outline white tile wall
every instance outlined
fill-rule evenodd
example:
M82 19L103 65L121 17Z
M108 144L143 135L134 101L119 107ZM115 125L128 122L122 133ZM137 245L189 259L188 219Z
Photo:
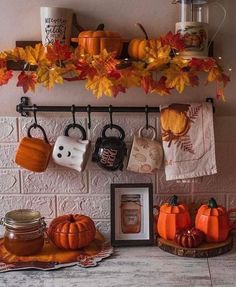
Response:
M110 232L110 183L119 183L152 182L154 189L154 204L164 203L174 193L187 203L194 201L198 203L205 202L211 197L215 197L219 203L224 205L228 208L236 207L236 130L234 126L236 117L219 117L215 119L216 151L218 171L217 175L205 177L201 183L179 184L174 181L166 183L164 170L160 170L156 175L143 175L125 171L110 172L102 170L95 164L91 163L87 165L86 171L81 174L76 171L63 168L51 162L46 172L42 173L34 173L19 168L14 162L14 158L19 139L26 134L27 127L32 123L32 118L26 118L0 117L0 218L9 210L25 207L37 209L49 220L58 215L66 213L81 213L89 215L94 219L97 226L107 237ZM54 142L57 136L63 134L65 126L71 122L71 117L63 117L41 118L37 121L46 129L49 141ZM126 132L126 141L130 143L134 134L145 122L144 116L131 115L119 116L114 117L114 122L122 126ZM103 125L109 122L108 117L100 115L92 118L92 128L88 135L94 143L100 134ZM153 116L150 119L150 124L158 126L159 120ZM76 120L86 127L86 119L79 116Z

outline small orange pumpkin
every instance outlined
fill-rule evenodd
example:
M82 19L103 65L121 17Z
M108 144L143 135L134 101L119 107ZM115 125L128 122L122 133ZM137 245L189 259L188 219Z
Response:
M100 54L105 48L108 52L115 52L117 57L119 56L122 50L123 44L123 42L120 34L116 32L108 31L104 31L104 24L100 24L97 28L96 31L84 31L79 34L78 38L72 38L71 41L74 42L78 42L79 46L80 46L84 49L86 53L88 53L92 55L96 55Z
M52 221L49 227L48 231L48 235L52 242L58 247L64 249L71 250L75 250L87 246L94 240L96 232L95 224L91 218L87 216L78 214L69 214L67 215L59 216Z
M145 36L145 38L143 39L136 38L131 40L128 46L128 52L129 56L135 60L144 60L146 56L146 48L150 47L150 42L152 41L156 41L153 39L149 39L148 35L144 27L139 23L135 24L141 29Z
M225 241L228 237L229 233L231 229L236 228L236 220L232 223L230 223L229 218L230 213L232 212L236 212L236 209L232 209L227 212L223 206L217 205L216 199L212 198L211 197L208 204L204 204L199 208L196 216L195 223L196 228L202 231L206 234L206 241L209 242L221 242Z
M179 204L178 202L178 198L175 194L173 197L171 197L168 203L165 203L161 206L157 223L157 229L159 234L162 238L170 240L174 240L177 230L182 229L184 229L190 227L191 223L190 214L189 214L187 206L184 204Z

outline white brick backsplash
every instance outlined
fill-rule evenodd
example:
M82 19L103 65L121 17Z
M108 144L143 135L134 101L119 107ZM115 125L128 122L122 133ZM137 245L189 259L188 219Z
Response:
M0 217L4 216L6 212L17 209L26 208L27 208L39 211L43 217L50 218L52 218L56 216L55 209L55 197L53 196L48 196L44 195L40 196L36 196L30 195L32 196L16 195L7 195L5 196L0 196Z
M0 168L14 168L18 166L15 163L15 155L18 144L14 144L2 143L4 144L0 144Z
M40 194L47 193L59 193L57 194L63 193L67 194L68 193L77 193L75 194L87 193L87 172L79 173L78 171L70 169L47 169L45 172L41 173L27 172L29 171L22 171L23 193L36 193Z
M67 125L72 123L72 116L70 117L65 117L61 118L57 117L47 117L43 118L41 117L37 118L37 122L45 129L48 139L51 142L55 142L56 138L61 135L64 135L64 131ZM32 117L28 118L20 118L20 138L27 135L27 130L28 128L34 121ZM81 135L79 129L71 129L70 132L70 136L77 138L81 138ZM86 131L86 122L85 118L80 117L76 117L76 123L81 124L85 129ZM32 136L34 136L42 138L42 132L38 129L32 129Z
M223 116L219 117L215 117L214 120L215 132L215 136L216 142L235 142L236 140L236 130L235 126L236 120L236 116Z
M110 238L111 226L110 221L102 221L94 220L96 227L99 231L100 232L101 232L106 239L110 240Z
M193 192L196 193L222 193L221 176L218 174L214 175L212 175L206 176L202 178L202 182L197 183L193 183Z
M68 213L78 213L87 215L95 219L105 219L110 218L110 197L108 196L62 196L58 195L57 201L58 207L57 206L58 214L60 215Z
M106 194L110 194L110 184L113 183L153 183L154 193L155 191L155 175L148 175L135 173L126 171L120 172L121 171L111 172L100 169L97 170L90 170L89 172L89 176L90 192L100 194L104 193Z
M189 183L177 183L175 180L171 181L166 181L166 178L164 170L160 170L158 171L157 184L157 193L166 193L171 195L172 194L179 193L177 194L186 193L190 193L191 191L191 184Z
M227 194L226 198L227 206L228 209L236 208L236 193L234 194ZM232 214L235 216L236 218L236 214Z
M14 117L0 117L0 142L16 142L18 141L17 130L17 119Z
M146 122L145 118L145 114L140 114L140 116L136 115L132 116L127 116L127 114L123 114L125 115L114 115L113 123L118 125L122 127L124 130L126 135L125 140L127 142L131 142L135 133L142 127L145 126ZM90 131L89 132L91 141L95 142L97 138L101 136L101 133L104 126L110 123L109 115L106 116L96 116L96 118L92 117L92 126ZM149 116L149 124L155 127L156 125L156 117L154 116ZM108 129L106 134L107 136L112 135L116 136L120 134L116 130L112 130Z
M20 182L19 171L17 170L0 170L0 194L19 193L20 193Z

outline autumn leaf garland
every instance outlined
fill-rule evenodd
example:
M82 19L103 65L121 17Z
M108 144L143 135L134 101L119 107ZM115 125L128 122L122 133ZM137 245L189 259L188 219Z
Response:
M125 93L130 87L141 87L145 93L156 93L163 96L170 94L172 89L181 94L187 86L199 86L199 74L203 72L207 74L207 78L206 83L212 82L216 82L217 86L217 97L223 99L224 97L224 88L230 80L228 74L227 76L214 58L185 60L177 54L184 49L183 40L180 35L169 32L166 36L153 40L149 40L149 45L146 49L146 56L144 62L132 62L128 65L123 65L120 60L115 59L115 54L109 53L105 50L99 55L94 56L86 53L79 47L72 51L68 46L62 45L57 41L52 45L46 48L39 44L34 47L16 48L10 51L0 52L0 86L7 84L12 77L12 71L7 69L7 60L19 61L21 60L25 62L24 69L20 73L18 77L17 87L21 87L24 93L34 92L37 85L40 84L49 89L53 88L55 84L61 84L65 81L71 81L86 80L85 87L95 95L98 99L104 96L115 97L120 93Z

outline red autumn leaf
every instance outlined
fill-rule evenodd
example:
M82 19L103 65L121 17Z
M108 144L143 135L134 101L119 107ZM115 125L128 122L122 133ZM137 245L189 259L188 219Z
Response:
M97 73L96 69L88 63L84 61L78 61L76 65L76 69L79 73L79 79L82 80L88 78L86 77L90 78L93 78Z
M170 31L166 36L162 37L161 37L160 41L161 39L162 46L167 45L171 46L172 49L177 49L175 50L181 51L185 49L184 41L180 33L174 34Z
M47 56L46 54L47 59L51 61L52 62L68 60L71 56L71 53L68 46L66 45L62 45L59 41L55 41L55 43L51 46L47 46Z
M190 84L193 88L195 86L199 86L199 79L197 75L193 74L190 73L189 75L190 83Z
M221 76L218 77L218 81L223 83L224 88L226 86L229 81L230 83L230 77L223 73L222 72Z
M25 93L29 91L30 90L34 92L35 90L35 86L37 81L37 77L35 73L25 73L23 70L18 77L17 87L22 87L24 92Z
M2 69L6 68L7 64L6 59L0 59L0 69Z
M161 95L170 95L170 91L171 89L166 87L166 79L168 79L164 76L162 76L159 81L155 81L154 86L152 92L155 92Z
M121 77L121 73L117 70L113 70L115 69L111 70L108 74L108 76L115 79L119 79Z
M0 86L1 86L8 83L9 79L11 79L13 75L13 72L11 70L7 71L6 69L0 69Z
M119 84L119 85L112 86L112 89L111 87L113 97L117 97L117 96L120 92L125 93L126 93L126 88Z
M212 68L216 66L216 61L212 58L202 59L194 58L189 62L189 66L192 68L196 69L198 71L202 71L209 72Z
M154 82L151 76L144 76L143 78L142 76L141 82L141 84L140 82L142 88L143 88L146 94L152 91L154 86Z

